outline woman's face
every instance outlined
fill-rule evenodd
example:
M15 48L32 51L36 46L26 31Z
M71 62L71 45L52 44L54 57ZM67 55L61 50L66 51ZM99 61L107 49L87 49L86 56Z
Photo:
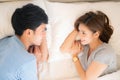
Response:
M79 32L78 36L80 37L81 43L83 45L89 44L94 41L95 37L94 33L89 29L88 28L86 25L82 24L80 24L79 27Z

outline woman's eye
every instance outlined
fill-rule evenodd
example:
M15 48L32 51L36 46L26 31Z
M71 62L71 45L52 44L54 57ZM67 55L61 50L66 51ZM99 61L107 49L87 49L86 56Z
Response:
M82 34L85 34L85 32L82 32Z
M87 34L83 31L79 31L79 33L84 35Z

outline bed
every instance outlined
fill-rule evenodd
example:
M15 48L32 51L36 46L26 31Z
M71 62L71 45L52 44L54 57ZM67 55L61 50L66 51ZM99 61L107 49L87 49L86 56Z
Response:
M114 32L110 41L109 44L111 44L115 50L117 55L118 64L118 69L117 71L110 74L108 74L98 78L98 80L120 80L120 45L120 40L119 42L120 36L120 21L120 1L116 0L117 1L103 1L95 0L97 1L90 0L88 3L88 0L80 0L82 1L76 0L14 0L6 0L1 0L0 3L0 38L2 38L6 36L12 35L14 34L14 30L13 30L10 22L11 16L15 9L24 5L28 3L33 3L41 7L45 10L49 17L49 23L47 26L47 37L48 45L50 56L48 62L41 63L40 66L40 79L38 80L80 80L74 65L72 61L72 59L69 53L62 53L59 49L60 46L64 40L71 31L73 28L74 23L77 17L83 14L88 11L93 10L91 11L100 10L107 14L110 19L111 23L112 24L114 28Z
M77 17L83 14L88 11L93 10L91 11L100 10L106 13L109 17L112 25L113 25L114 29L114 33L111 39L109 44L111 44L115 50L118 55L118 60L119 61L120 57L119 56L120 52L119 47L120 42L118 40L116 43L116 40L120 39L120 31L119 33L120 28L118 28L120 25L119 21L120 15L120 2L118 1L111 1L93 2L76 2L76 1L73 3L69 2L68 4L68 1L70 1L72 0L48 0L50 1L45 1L45 3L47 11L49 18L49 23L51 26L51 45L49 49L50 53L50 57L49 62L47 66L48 66L48 72L43 72L44 74L42 75L41 73L41 77L43 76L44 78L42 79L46 80L50 80L48 79L55 80L80 80L80 78L79 78L74 65L73 63L70 55L66 53L62 53L59 49L60 46L64 40L71 31L73 28L74 23ZM99 78L98 80L120 80L120 67L116 72L109 74L106 75ZM118 66L120 63L118 62Z

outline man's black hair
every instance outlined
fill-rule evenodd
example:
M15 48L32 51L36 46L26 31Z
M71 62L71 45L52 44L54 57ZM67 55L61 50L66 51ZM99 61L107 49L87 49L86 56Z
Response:
M47 24L48 22L48 17L44 10L38 6L37 6L33 4L30 3L26 5L21 8L17 8L13 14L12 16L12 20L11 20L13 28L14 28L15 32L16 35L21 36L22 35L24 30L29 29L35 30L35 29L41 25L42 23Z

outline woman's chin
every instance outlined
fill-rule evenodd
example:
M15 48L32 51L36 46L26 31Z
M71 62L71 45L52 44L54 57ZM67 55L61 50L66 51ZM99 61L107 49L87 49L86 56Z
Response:
M88 43L82 42L81 43L82 45L86 45Z

